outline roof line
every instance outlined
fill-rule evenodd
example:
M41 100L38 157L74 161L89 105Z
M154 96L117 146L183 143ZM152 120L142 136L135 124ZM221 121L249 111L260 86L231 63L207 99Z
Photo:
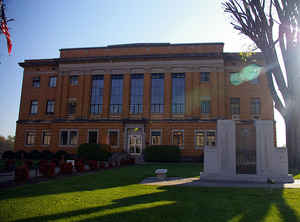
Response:
M206 43L177 43L173 44L169 43L135 43L123 44L109 45L101 47L91 47L73 48L64 48L58 50L60 51L74 50L93 49L102 49L119 48L123 48L142 47L152 47L171 46L181 46L206 45L224 45L224 43L222 42L210 42Z

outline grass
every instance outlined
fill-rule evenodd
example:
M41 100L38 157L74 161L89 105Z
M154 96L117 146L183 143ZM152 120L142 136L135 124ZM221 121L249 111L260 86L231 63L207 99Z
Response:
M140 166L132 166L104 171L93 174L58 179L33 185L26 185L0 191L0 221L16 221L20 222L31 221L107 221L120 221L125 222L144 221L148 222L153 221L175 222L180 221L286 221L300 221L300 190L292 189L275 189L271 192L267 189L208 188L192 187L176 187L172 186L166 187L140 185L139 182L146 177L151 176L156 168L169 168L169 176L193 177L199 176L199 172L202 168L200 164L152 164Z

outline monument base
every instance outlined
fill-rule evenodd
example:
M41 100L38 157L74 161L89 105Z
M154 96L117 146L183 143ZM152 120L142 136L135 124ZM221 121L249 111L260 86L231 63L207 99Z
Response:
M232 182L248 182L263 183L267 183L268 179L272 180L276 183L293 183L294 179L292 175L288 174L287 176L275 176L257 175L247 174L227 175L223 175L215 173L210 173L200 172L200 181L214 181L214 182L218 181L223 182L221 181Z

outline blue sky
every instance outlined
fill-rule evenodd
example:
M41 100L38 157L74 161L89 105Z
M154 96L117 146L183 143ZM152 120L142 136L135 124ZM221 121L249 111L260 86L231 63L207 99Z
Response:
M235 32L230 24L230 20L223 12L220 0L201 1L197 0L153 0L149 1L143 0L87 0L83 1L65 0L38 1L34 0L4 0L7 6L7 16L16 20L9 23L10 32L13 43L12 55L8 56L5 39L2 34L0 38L0 135L14 135L16 122L18 115L21 91L23 70L17 64L25 59L54 58L59 56L59 48L104 46L114 44L150 42L189 43L198 42L225 42L225 52L247 50L250 43L246 38ZM279 129L278 134L278 145L284 144L284 128L283 121L276 116L277 124Z

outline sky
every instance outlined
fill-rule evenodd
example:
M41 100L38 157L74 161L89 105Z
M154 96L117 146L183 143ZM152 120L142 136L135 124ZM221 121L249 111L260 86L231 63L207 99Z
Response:
M8 56L4 35L0 35L0 135L6 136L15 134L16 123L18 116L22 83L23 70L18 64L26 59L59 58L59 49L64 48L93 47L105 46L115 44L160 42L181 43L210 42L225 42L224 52L231 52L246 51L251 43L248 39L234 30L230 24L230 18L224 14L220 0L150 0L88 0L82 1L64 0L39 1L35 0L4 0L7 10L5 15L16 20L8 24L13 44L12 54ZM285 145L285 128L283 119L275 111L275 119L277 123L277 141L279 146Z

